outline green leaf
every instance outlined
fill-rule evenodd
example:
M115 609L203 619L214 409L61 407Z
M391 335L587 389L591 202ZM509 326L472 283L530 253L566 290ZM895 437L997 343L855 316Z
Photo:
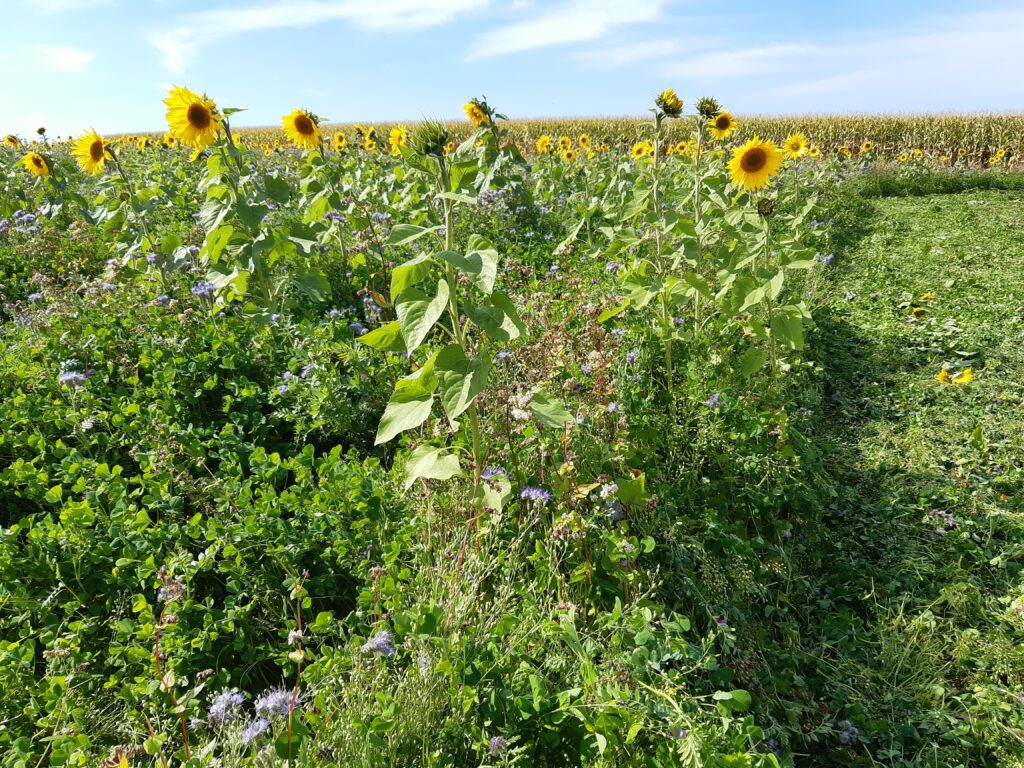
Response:
M557 245L553 251L553 255L559 255L565 252L571 244L575 241L588 219L588 217L583 217L580 220L569 233L567 237Z
M458 457L452 454L444 454L444 448L427 445L420 445L410 456L405 472L405 487L407 491L419 478L446 480L463 474L459 462Z
M751 347L741 356L738 365L738 369L743 376L750 376L762 368L766 360L766 353L762 350L756 347Z
M204 245L206 255L211 261L216 262L227 245L234 231L234 227L228 224L223 224L207 234Z
M322 274L313 272L307 272L296 275L292 278L293 282L300 291L315 301L321 302L325 301L330 290L329 283Z
M438 385L438 378L434 372L435 354L422 368L397 382L396 387L381 419L375 441L375 446L387 442L402 432L419 426L429 417L433 401L433 394Z
M799 308L794 306L786 306L778 309L773 315L771 322L771 331L777 340L791 349L800 350L804 348L803 320L803 314Z
M356 339L361 343L381 351L405 352L405 343L402 337L400 324L397 320L363 335Z
M486 332L495 341L511 341L526 335L527 331L511 301L503 293L495 292L489 297L488 301L477 307L470 307L466 309L466 314L475 324Z
M441 399L448 417L452 422L467 409L476 397L484 390L492 363L486 352L482 352L478 357L468 358L458 344L452 344L441 350L437 356L436 369L440 384Z
M469 240L469 251L464 255L455 251L445 251L437 255L468 276L478 289L487 296L492 293L497 274L499 255L497 251L489 241L478 235L472 235Z
M563 429L566 425L576 422L574 418L565 408L562 401L549 395L543 391L538 391L530 401L529 407L537 421L546 426L556 429Z
M499 474L487 479L481 479L477 488L476 498L480 501L482 507L492 509L500 512L511 497L511 481L506 477Z
M598 316L598 323L604 323L620 314L629 307L629 299L625 300L617 306L605 310Z
M390 298L393 303L400 294L408 288L415 285L428 275L433 264L430 254L422 253L412 259L395 267L392 273L390 292Z
M439 281L437 294L432 298L416 288L408 288L398 298L394 304L406 346L406 351L411 353L421 344L445 310L449 297L449 285L444 279Z
M406 245L436 230L436 228L427 228L410 224L398 224L392 230L388 242L389 245L397 246Z

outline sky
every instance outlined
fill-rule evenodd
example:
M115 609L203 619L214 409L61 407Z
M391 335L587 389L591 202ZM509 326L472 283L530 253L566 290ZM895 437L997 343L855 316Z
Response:
M493 107L511 117L644 114L656 92L672 86L690 106L701 95L713 95L737 114L864 113L978 111L1022 111L1024 101L1024 0L603 0L0 0L0 133L31 134L41 124L60 137L92 127L104 133L164 130L163 96L173 83L208 93L222 107L243 107L232 125L274 125L294 107L306 108L331 121L363 122L461 117L461 105L472 96L485 96Z

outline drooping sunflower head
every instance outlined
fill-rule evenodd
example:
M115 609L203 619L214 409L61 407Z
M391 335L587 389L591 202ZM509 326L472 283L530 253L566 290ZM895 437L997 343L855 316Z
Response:
M709 121L710 129L713 136L717 139L723 139L728 137L736 128L736 122L729 111L722 111L713 116Z
M392 148L399 147L403 147L408 145L408 132L405 126L399 125L391 129L389 133L389 143Z
M487 104L485 100L474 98L462 106L467 117L474 126L479 127L489 125L492 121L492 111Z
M215 140L217 132L221 129L223 119L213 100L203 95L199 95L184 87L174 86L164 102L167 108L166 118L171 133L179 142L198 150L206 149Z
M49 176L50 171L49 166L45 158L37 152L28 152L21 160L22 165L34 176L39 177Z
M296 108L291 112L282 117L282 125L285 135L292 144L301 149L314 149L320 146L322 139L322 135L318 124L319 120L315 115L306 110Z
M76 158L79 165L85 172L96 175L103 171L106 160L111 158L111 152L100 135L95 130L91 129L74 142L72 153Z
M696 103L695 107L698 113L705 120L709 121L723 111L718 101L712 97L705 96L700 98Z
M538 139L536 143L536 149L541 154L547 154L550 152L552 145L552 140L547 134L543 134Z
M761 140L756 135L743 146L736 148L728 165L731 181L749 191L764 187L772 177L778 174L782 164L782 153L774 142Z
M809 145L808 138L802 133L798 132L790 135L785 141L783 145L787 155L791 159L797 159L805 154Z
M10 148L16 148L20 147L20 141L16 136L8 134L10 135L5 135L3 139L4 145Z
M842 157L847 158L851 157L852 151L849 146L843 145L840 146L838 151Z
M331 144L332 148L336 151L341 151L347 148L347 138L341 131L332 135Z
M871 153L874 149L873 143L869 141L865 141L861 146L861 154L867 154Z
M667 117L676 118L681 115L683 107L683 102L677 95L674 89L670 88L661 92L655 99L655 103L658 109Z

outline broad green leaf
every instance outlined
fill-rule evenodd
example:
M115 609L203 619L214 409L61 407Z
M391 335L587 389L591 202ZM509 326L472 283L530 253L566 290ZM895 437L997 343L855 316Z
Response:
M292 280L298 289L309 297L316 301L325 301L330 290L329 283L322 274L313 272L306 272L292 276Z
M469 250L465 255L455 251L445 251L437 255L446 261L469 277L476 288L486 295L491 295L496 278L499 256L497 250L484 238L474 234L469 240Z
M529 405L530 409L537 421L546 426L556 429L563 429L566 425L576 422L574 418L565 408L562 401L549 395L543 391L539 391L533 395Z
M447 282L443 279L438 282L438 290L435 296L431 297L416 288L408 288L396 299L395 308L406 345L406 351L410 353L417 349L432 329L445 310L449 297L449 287Z
M401 432L418 427L429 417L433 401L433 394L439 382L434 371L435 355L416 372L398 381L380 422L375 440L375 446L387 442Z
M480 479L477 489L476 497L484 508L489 508L500 512L511 497L511 481L506 477L499 474L487 479Z
M776 339L791 349L800 350L804 348L803 320L802 314L797 307L788 306L781 308L774 313L771 322L771 330Z
M605 310L598 316L598 323L604 323L620 314L629 307L629 299L625 300L617 306Z
M513 304L504 294L496 292L489 297L488 301L477 307L469 307L465 310L468 317L494 340L499 341L511 341L526 335L526 327L522 322Z
M683 279L699 294L703 297L710 299L712 294L711 289L707 281L700 275L694 272L687 272L683 274Z
M357 340L361 343L381 351L405 352L405 343L401 333L400 323L396 320L361 336Z
M391 302L395 302L396 298L408 288L417 284L429 274L433 260L428 253L421 253L414 258L395 267L392 273L390 289Z
M576 224L564 240L557 245L553 251L553 255L559 255L565 252L571 244L575 241L588 219L588 217L582 217Z
M452 422L467 409L476 397L484 390L492 363L486 352L482 352L478 357L468 358L458 344L451 344L438 353L435 368L440 384L441 399L448 417Z
M463 474L457 457L452 454L445 454L443 448L427 445L421 445L410 455L405 474L405 487L407 491L419 478L445 480Z
M207 234L205 242L205 252L208 258L213 262L217 262L221 254L228 243L235 229L229 223L218 227Z
M749 376L759 370L764 365L767 356L764 351L756 347L751 347L742 355L738 363L738 368L741 374L745 376Z
M410 224L398 224L392 230L388 242L389 245L397 246L406 245L430 233L435 231L436 228L427 228Z

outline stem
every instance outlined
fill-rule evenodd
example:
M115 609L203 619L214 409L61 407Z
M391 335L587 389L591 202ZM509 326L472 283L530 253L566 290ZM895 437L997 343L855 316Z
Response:
M771 390L774 400L777 378L777 359L776 338L773 329L773 299L769 294L766 298L768 320ZM765 216L763 220L764 236L764 262L766 269L769 267L771 255L770 244L770 226L769 217Z
M662 245L661 236L665 221L660 199L659 171L660 167L661 126L663 117L659 110L655 115L654 160L652 174L652 199L656 214L655 235L655 262L663 274L663 278L667 278L665 266L662 262ZM661 291L662 317L662 332L666 372L666 384L669 397L670 410L674 418L675 407L673 394L674 380L672 345L673 323L668 288L664 286Z
M697 269L700 270L702 258L702 240L700 230L701 209L700 198L701 182L700 163L703 135L703 120L699 113L696 120L696 143L694 155L694 214L693 218L697 244ZM694 292L694 334L699 333L702 324L700 294Z

